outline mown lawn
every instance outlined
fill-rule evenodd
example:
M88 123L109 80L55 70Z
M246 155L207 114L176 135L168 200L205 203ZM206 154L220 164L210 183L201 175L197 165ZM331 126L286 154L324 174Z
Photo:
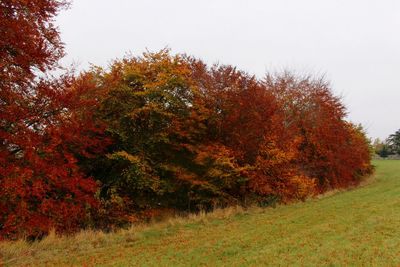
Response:
M59 237L51 236L39 243L29 244L22 241L0 243L0 256L5 266L37 266L45 265L72 266L179 266L196 265L213 266L217 265L234 266L285 265L296 266L345 266L349 265L400 266L400 161L374 161L377 168L374 179L370 184L348 191L334 194L302 203L265 209L252 209L245 211L231 209L208 215L201 215L185 219L176 219L160 224L144 227L138 227L112 234L85 232L73 237Z

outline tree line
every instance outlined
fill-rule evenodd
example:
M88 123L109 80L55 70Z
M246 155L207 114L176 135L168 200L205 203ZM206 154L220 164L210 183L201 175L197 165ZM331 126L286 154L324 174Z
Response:
M387 139L383 141L378 138L374 140L373 145L374 153L378 155L383 158L387 158L391 155L400 155L400 129L394 133L390 135Z
M230 65L208 65L194 57L182 54L174 55L167 49L113 61L108 68L94 67L77 75L68 72L59 77L50 76L51 71L58 67L57 63L64 53L58 30L52 22L59 10L68 6L68 2L49 0L33 1L5 0L0 2L0 125L0 237L5 238L40 238L52 229L62 233L70 233L86 227L109 229L154 216L161 210L169 209L180 212L194 212L232 205L258 205L265 206L304 199L334 188L344 188L356 185L372 171L369 142L362 128L345 120L346 110L339 98L333 95L329 83L323 79L289 73L269 74L260 79Z

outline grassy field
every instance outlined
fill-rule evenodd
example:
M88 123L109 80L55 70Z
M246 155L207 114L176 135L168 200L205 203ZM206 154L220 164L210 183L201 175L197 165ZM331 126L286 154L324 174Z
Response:
M174 219L154 225L138 227L112 234L84 232L72 237L58 237L51 235L41 242L30 244L22 241L0 243L0 256L5 266L50 266L54 265L63 266L169 266L198 265L212 266L217 265L236 266L283 265L308 266L312 265L337 266L357 265L380 266L400 266L400 161L388 161L374 161L377 168L373 181L369 184L353 190L327 195L321 198L291 205L265 209L252 209L244 211L239 208L221 210L209 215L202 214L188 218Z

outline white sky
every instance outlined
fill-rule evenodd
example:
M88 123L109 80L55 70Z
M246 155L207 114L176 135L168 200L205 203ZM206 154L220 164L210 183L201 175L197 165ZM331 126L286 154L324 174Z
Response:
M138 55L147 49L157 51L167 46L175 53L186 53L202 59L208 63L220 62L237 66L241 69L261 77L268 71L274 72L287 69L302 73L324 74L331 83L335 93L342 96L349 112L349 119L366 127L370 137L385 138L400 127L400 0L204 0L200 1L190 0L74 0L70 9L61 13L57 21L61 31L67 54L62 64L78 63L80 68L87 68L90 63L105 66L113 59L122 57L128 52Z

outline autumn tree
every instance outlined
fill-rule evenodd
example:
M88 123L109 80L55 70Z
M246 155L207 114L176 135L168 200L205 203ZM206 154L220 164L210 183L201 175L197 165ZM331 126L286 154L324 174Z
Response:
M0 2L0 157L0 235L4 238L28 237L35 238L43 235L53 228L58 231L69 232L81 228L87 217L87 208L97 205L94 195L96 188L95 181L86 178L77 164L78 158L87 157L97 152L98 142L97 136L101 134L101 125L93 119L92 112L96 104L95 98L89 96L90 87L81 80L75 80L69 73L57 79L49 77L48 72L57 68L57 62L63 54L63 47L53 20L58 11L67 6L67 2L50 0L16 1L5 0Z
M99 110L99 115L107 125L107 134L113 142L105 156L92 163L90 172L102 182L101 197L105 199L122 198L125 204L132 213L151 209L172 208L188 210L208 209L216 205L224 205L235 203L235 196L230 193L240 186L241 169L237 165L233 151L216 142L212 142L207 131L211 113L207 107L201 91L192 78L190 66L183 55L171 56L166 49L157 53L146 53L141 57L129 57L114 62L109 70L93 69L99 87L104 93Z
M333 95L327 82L322 79L313 79L309 77L297 77L289 73L285 73L276 76L268 75L264 81L266 87L273 92L280 104L279 110L283 113L286 131L291 132L292 137L300 138L299 153L296 159L298 166L306 176L317 178L320 190L325 190L329 188L345 187L360 182L358 173L367 173L371 170L370 161L369 147L364 133L356 129L357 127L345 121L346 110L339 98Z
M315 185L312 179L298 171L295 162L298 140L290 134L284 127L284 122L279 103L271 90L256 78L231 66L220 66L216 65L207 70L203 64L195 62L194 75L207 100L207 104L212 112L212 119L208 126L210 136L216 141L231 149L241 167L246 169L246 183L242 188L245 192L240 195L246 199L252 198L261 203L266 203L272 200L287 201L293 199L302 199L313 194Z
M2 91L5 94L5 89L12 90L17 84L19 90L27 90L27 85L35 78L38 73L54 68L57 64L58 60L64 55L63 47L59 37L58 29L54 25L54 17L60 9L68 6L66 1L45 0L43 1L2 0L0 3L0 19L1 23L0 32L0 79ZM2 95L3 98L8 95Z

